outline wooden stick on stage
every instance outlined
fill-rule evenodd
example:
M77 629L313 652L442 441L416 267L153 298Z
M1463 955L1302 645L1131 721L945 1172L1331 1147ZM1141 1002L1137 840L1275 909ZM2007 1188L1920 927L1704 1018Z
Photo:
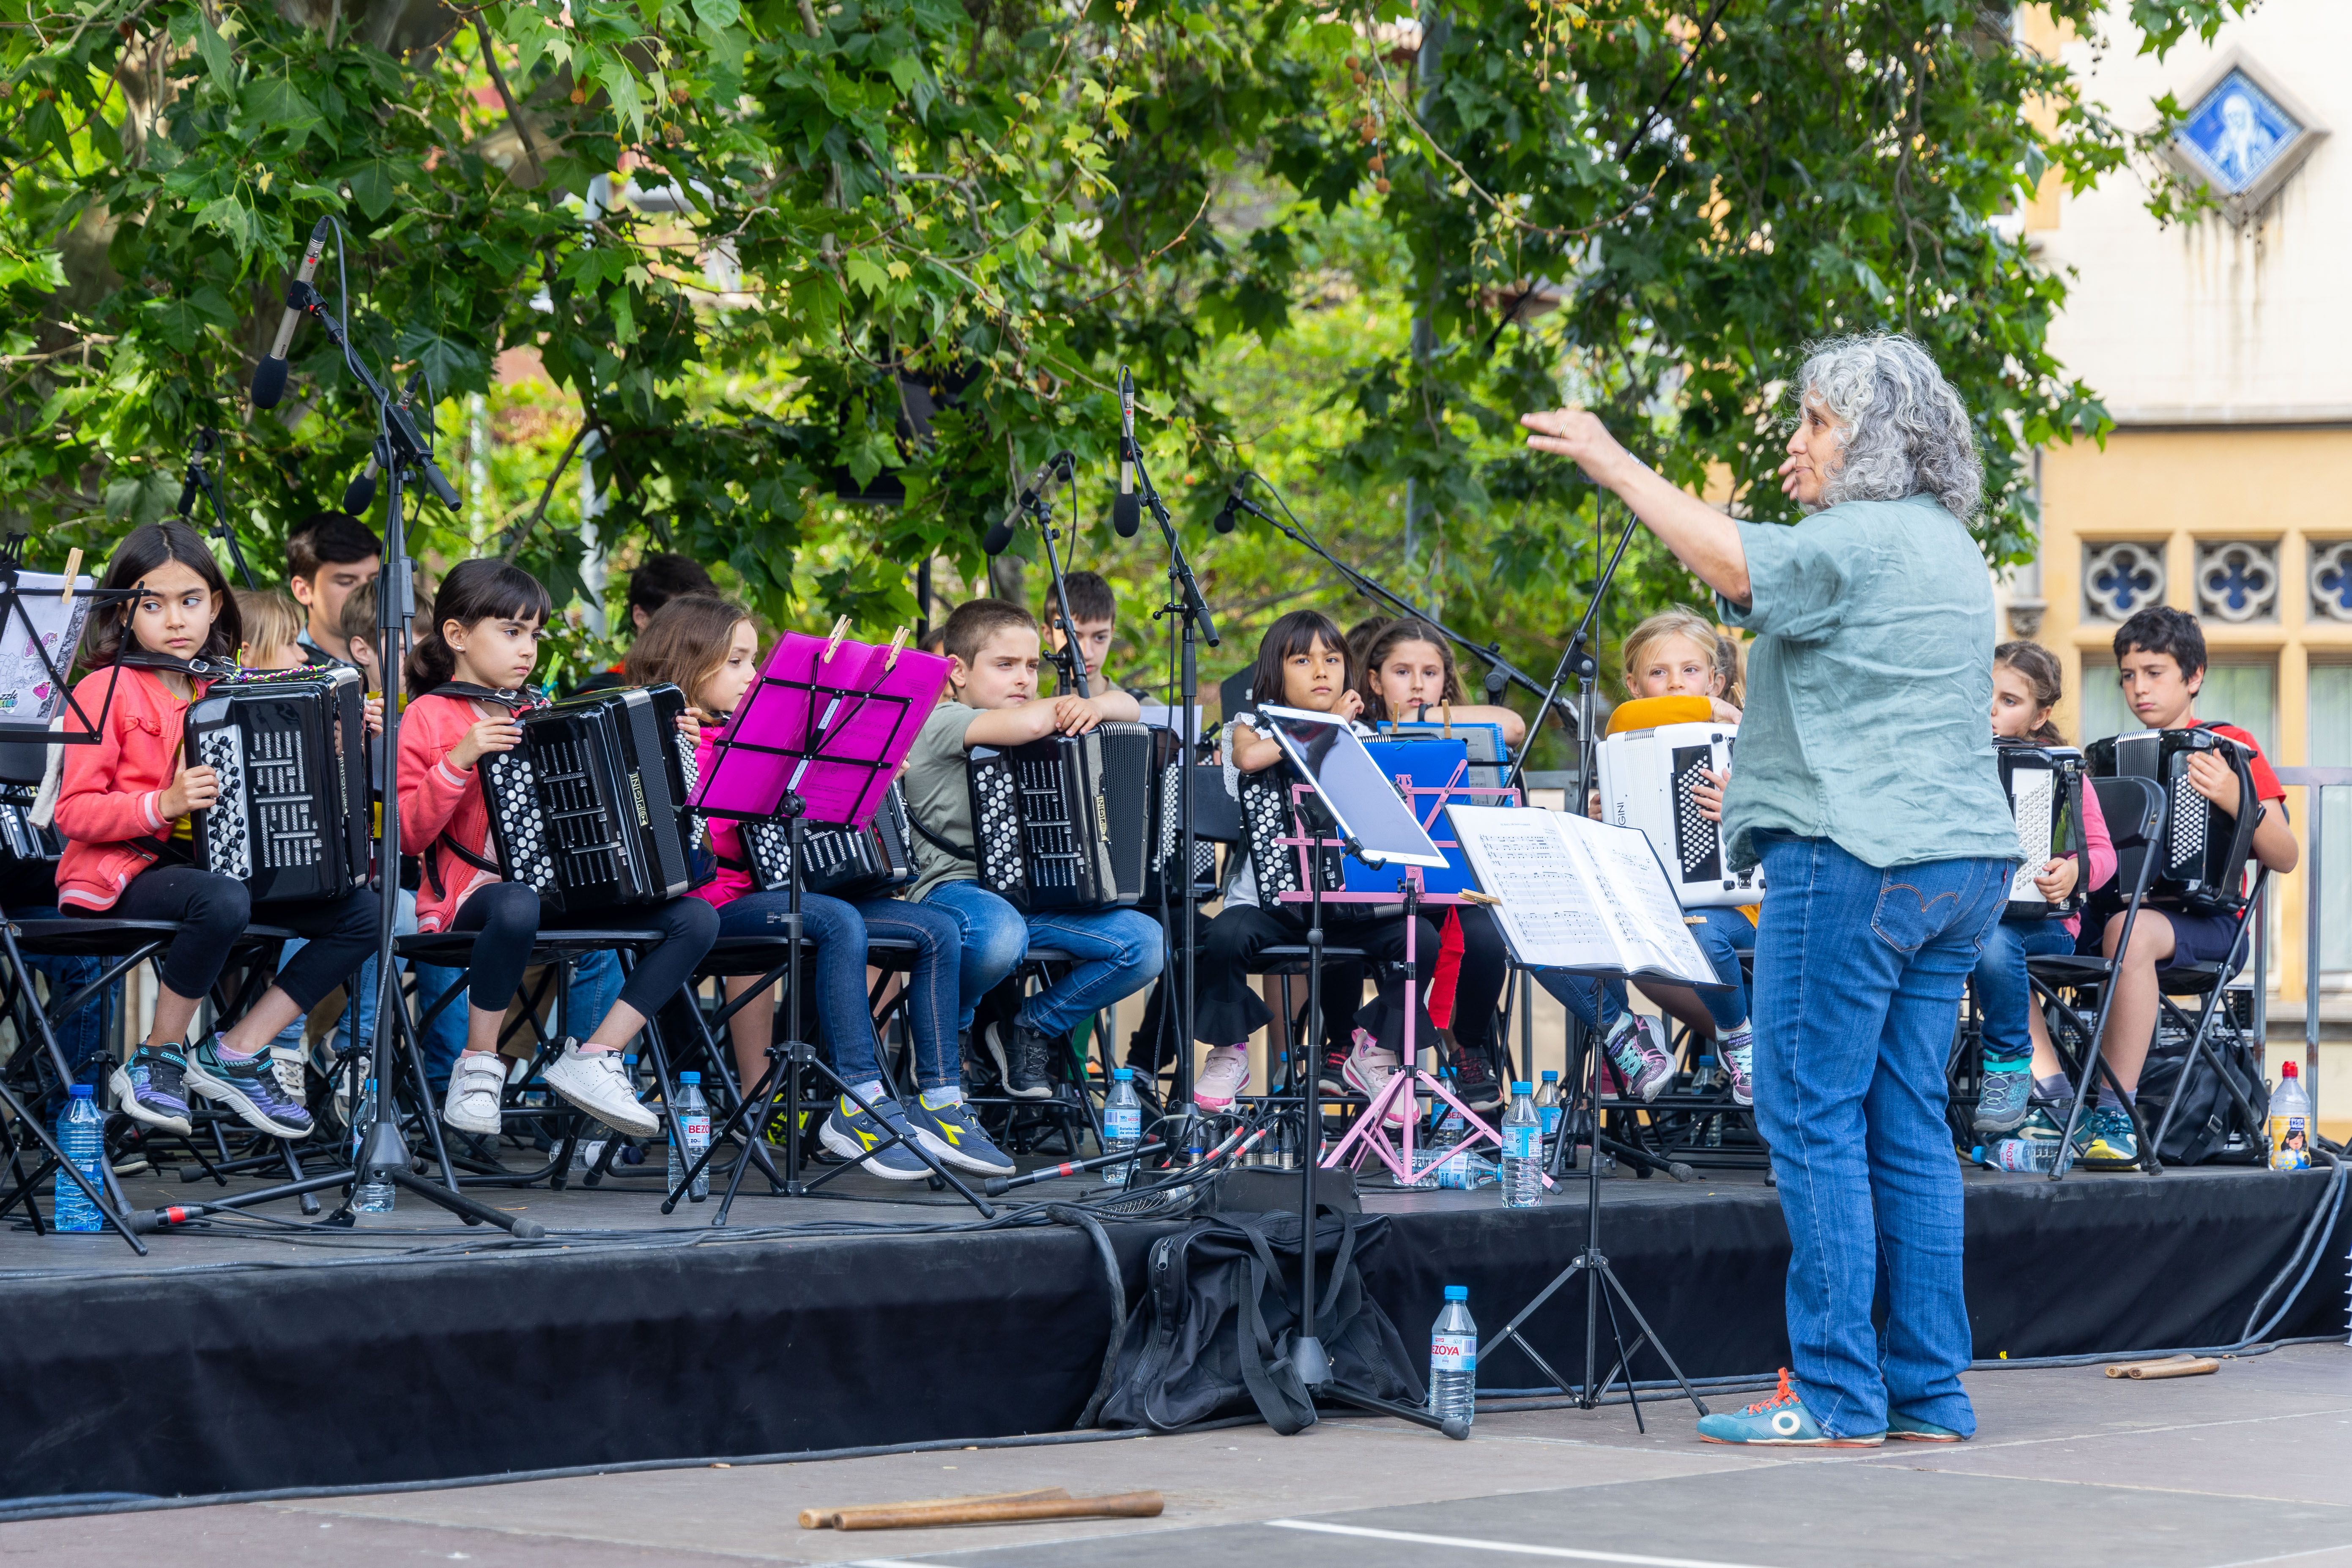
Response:
M801 1529L822 1529L835 1527L840 1515L846 1512L878 1510L897 1510L936 1508L948 1505L1020 1500L1060 1500L1069 1497L1066 1489L1055 1487L998 1494L968 1495L880 1504L849 1505L839 1508L802 1510L798 1517Z
M2147 1363L2111 1364L2105 1368L2106 1377L2137 1380L2158 1380L2212 1373L2218 1371L2219 1361L2213 1358L2182 1354Z
M1163 1498L1155 1490L1094 1497L996 1500L974 1500L910 1507L874 1507L838 1510L835 1515L835 1529L855 1531L1104 1517L1156 1518L1163 1510Z

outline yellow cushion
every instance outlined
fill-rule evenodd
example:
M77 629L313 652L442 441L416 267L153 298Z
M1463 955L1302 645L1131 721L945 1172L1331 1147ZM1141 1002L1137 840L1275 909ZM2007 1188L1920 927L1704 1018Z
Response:
M1606 732L1612 734L1655 728L1665 724L1708 721L1714 716L1711 699L1695 696L1670 696L1662 698L1632 700L1616 706L1608 721Z

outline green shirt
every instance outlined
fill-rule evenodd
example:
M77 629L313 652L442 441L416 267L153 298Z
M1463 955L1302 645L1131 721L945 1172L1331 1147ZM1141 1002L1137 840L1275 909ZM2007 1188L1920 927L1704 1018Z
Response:
M971 847L974 836L970 806L968 754L964 736L980 710L949 699L935 707L919 731L902 774L902 790L911 819L959 847ZM942 882L976 879L976 863L951 856L918 833L911 835L910 851L917 876L908 896L919 901Z
M1758 830L1827 838L1874 868L1976 856L2013 860L2018 853L2013 820L1995 764L1990 720L1995 625L1990 570L1968 531L1929 495L1892 502L1844 502L1793 525L1738 523L1751 589L1748 609L1717 600L1727 623L1751 632L1744 714L1723 814L1732 863L1742 869L1758 862Z

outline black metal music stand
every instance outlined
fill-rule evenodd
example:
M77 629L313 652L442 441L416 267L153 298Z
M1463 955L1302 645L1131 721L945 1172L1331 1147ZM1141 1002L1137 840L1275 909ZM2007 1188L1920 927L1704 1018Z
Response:
M208 426L200 428L189 455L176 515L193 526L194 501L199 489L211 502L215 521L212 535L223 541L247 590L258 588L215 481L204 464L205 455L219 445L218 432Z
M309 283L298 279L288 288L288 305L317 321L341 354L345 366L376 405L378 422L373 458L385 480L386 510L377 615L388 696L383 713L383 755L396 759L402 707L393 684L404 664L415 607L415 568L404 545L404 486L412 476L446 506L456 507L458 495L434 462L429 442L404 403L378 381L350 341L344 326ZM133 1215L134 1228L158 1230L216 1211L242 1208L336 1186L347 1187L346 1203L321 1224L352 1225L351 1200L361 1184L374 1178L422 1197L471 1224L490 1223L524 1240L545 1236L541 1223L479 1203L457 1191L452 1166L443 1160L447 1186L415 1175L390 1075L378 1061L377 1117L350 1168L200 1205L171 1206ZM422 1099L420 1110L429 1134L439 1136L423 1063L407 1025L394 959L399 894L399 812L396 788L386 788L380 802L381 838L377 852L378 927L378 1013L371 1040L377 1056L395 1045L403 1049ZM359 1083L352 1082L352 1103L360 1102ZM356 1050L349 1068L357 1078Z
M813 767L862 773L844 826L861 828L870 820L905 750L937 699L916 712L910 697L851 683L875 675L870 645L845 643L839 626L804 680L779 672L795 638L782 641L714 747L711 763L694 794L705 814L746 821L784 819L788 835L787 916L780 939L787 947L782 974L786 1039L768 1047L769 1066L756 1084L743 1088L729 1115L665 1197L661 1212L670 1214L709 1164L721 1141L740 1128L743 1145L711 1224L724 1227L754 1153L781 1101L787 1109L782 1194L809 1197L858 1163L849 1161L810 1182L801 1179L803 1074L813 1071L869 1116L875 1110L801 1035L800 964L804 828L807 805L801 789ZM721 806L706 804L736 758L744 771L792 764L769 801L767 786L756 786L759 805ZM878 1147L900 1143L987 1218L996 1211L916 1141L893 1134ZM755 1004L767 991L764 982L719 1011L721 1029L735 1007ZM786 695L756 710L762 736L754 741L743 732L755 714L753 700L772 691ZM851 734L851 721L872 715L887 721L878 733ZM826 676L844 648L856 648L864 658L841 661L839 675ZM895 644L881 669L887 672L900 655Z

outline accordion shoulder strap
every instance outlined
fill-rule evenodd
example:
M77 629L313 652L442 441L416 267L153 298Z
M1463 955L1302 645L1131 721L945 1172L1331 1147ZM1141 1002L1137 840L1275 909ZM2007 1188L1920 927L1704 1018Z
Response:
M445 889L439 872L438 854L445 848L463 861L478 869L503 878L507 869L497 860L476 854L458 842L445 830L426 850L422 861L422 869L437 898Z
M917 834L941 851L959 860L976 861L976 854L972 847L960 847L931 829L911 812L907 813L906 820Z
M537 705L528 694L519 691L499 691L474 683L451 680L439 685L424 694L491 702L518 711Z

